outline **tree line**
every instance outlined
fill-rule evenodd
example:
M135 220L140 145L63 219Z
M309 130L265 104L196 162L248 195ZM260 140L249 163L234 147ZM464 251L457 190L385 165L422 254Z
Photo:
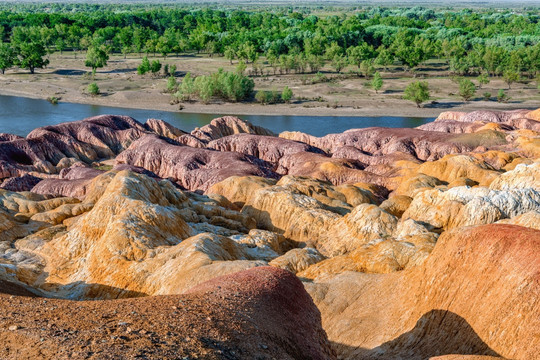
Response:
M522 12L487 10L475 12L468 10L436 10L417 7L411 9L381 8L358 9L349 13L321 16L307 10L300 12L284 9L225 10L161 6L113 5L90 6L86 4L71 4L67 7L11 5L0 6L0 68L2 72L14 65L33 70L47 65L46 54L55 51L88 51L124 54L135 53L167 56L189 52L202 52L252 64L254 75L263 70L258 57L264 56L274 73L315 72L328 63L339 73L350 64L367 76L375 72L375 67L386 68L398 62L411 71L430 59L437 58L447 62L451 73L466 76L482 74L535 77L540 70L540 17L537 11ZM97 54L96 59L103 59L103 54Z

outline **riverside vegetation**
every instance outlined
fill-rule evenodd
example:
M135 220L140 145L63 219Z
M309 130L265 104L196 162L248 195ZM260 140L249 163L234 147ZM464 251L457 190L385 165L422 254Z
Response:
M168 56L204 55L217 66L225 68L227 62L237 62L236 76L248 76L255 78L275 77L285 79L285 84L279 89L261 89L260 102L269 103L273 96L263 96L265 91L282 91L286 86L292 90L296 78L303 84L329 81L338 83L349 78L365 78L364 86L378 92L385 87L391 93L399 79L421 77L451 79L461 86L465 79L476 81L475 88L479 89L491 82L505 83L509 90L515 83L524 83L516 96L525 99L523 89L538 87L540 63L538 17L533 11L521 10L513 11L411 8L354 7L338 16L313 8L252 8L243 10L214 7L201 8L184 6L56 4L48 5L24 4L2 4L0 8L0 68L3 73L15 66L28 69L33 72L50 64L52 52L86 52L84 64L94 73L106 65L109 57L118 54L125 58L137 54L162 55L164 77L176 77L177 73L166 69ZM195 93L179 96L208 102L213 98L221 98L227 101L242 101L254 99L253 87L261 87L263 83L253 84L239 78L240 91L213 91L216 80L210 78L230 75L200 74L200 68L197 74L191 74L194 81L201 75L211 77L198 80ZM162 69L161 60L144 57L137 69L140 75L150 72L156 76ZM441 97L436 89L421 90L416 96L404 95L416 104ZM466 101L474 100L475 90L455 91ZM305 99L301 92L294 90L297 99ZM508 101L507 94L495 98L500 101ZM412 88L420 89L419 83Z

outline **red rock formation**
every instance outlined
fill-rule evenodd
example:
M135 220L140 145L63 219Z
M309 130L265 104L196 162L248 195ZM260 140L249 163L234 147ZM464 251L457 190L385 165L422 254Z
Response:
M19 139L23 139L23 137L17 135L4 133L0 133L0 142L17 140Z
M191 132L191 135L206 143L219 138L231 135L243 133L270 136L275 136L275 134L264 128L257 126L233 116L225 116L212 120L208 125L198 128Z
M32 175L27 174L20 177L15 177L6 179L1 183L0 188L7 190L16 192L29 191L42 180L42 179Z
M46 195L71 197L84 198L91 180L103 173L105 171L84 167L77 166L64 169L60 172L59 178L48 178L43 180L34 186L31 191L39 194Z
M162 120L156 119L148 119L144 126L148 131L158 134L158 135L172 139L174 139L180 136L187 134L187 133Z
M272 170L272 166L268 163L254 157L233 152L222 152L185 146L163 140L154 135L148 135L136 141L116 158L117 164L127 164L141 167L153 172L163 178L170 178L186 189L206 191L210 186L231 176L250 176L250 175L276 178L277 176Z
M104 115L73 122L39 128L31 132L25 139L17 137L9 141L0 141L0 178L19 176L31 171L47 173L54 173L58 170L54 167L63 159L72 158L90 163L101 158L111 158L126 148L132 141L149 132L139 123L128 116L120 116Z
M400 152L412 155L421 160L435 160L445 155L452 153L459 153L473 150L474 147L457 141L453 141L452 137L445 133L428 131L424 131L419 129L397 128L366 128L364 129L355 129L346 131L340 134L332 134L319 138L311 137L307 139L310 145L326 150L332 153L345 146L350 146L371 155L386 155L396 152ZM302 135L298 134L293 139L297 138L307 140Z
M237 134L217 139L208 143L207 148L222 151L232 151L253 156L274 164L276 169L279 167L282 172L286 170L279 166L280 160L285 156L305 152L323 154L325 153L321 150L307 144L276 137L247 134Z
M331 360L336 358L321 324L320 314L298 279L289 272L275 268L266 267L251 270L215 279L194 289L183 295L100 301L73 301L0 295L0 333L2 337L1 358L86 359L90 352L94 358L135 358L164 359L197 357L211 359L298 359ZM20 288L0 281L0 291L18 295L31 295ZM58 341L58 334L62 334L62 342Z

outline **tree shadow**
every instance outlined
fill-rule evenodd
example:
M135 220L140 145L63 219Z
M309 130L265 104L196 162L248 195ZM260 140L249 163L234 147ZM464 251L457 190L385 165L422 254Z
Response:
M444 310L432 310L421 317L417 322L414 328L394 339L372 349L357 348L338 343L333 344L338 353L349 359L374 359L397 360L405 359L412 360L423 360L442 355L484 355L496 357L502 357L484 342L464 318L452 312Z
M433 102L423 105L424 108L443 109L449 109L466 104L463 102Z
M99 73L105 74L122 73L129 73L136 72L137 70L137 68L124 68L122 69L115 69L107 71L99 71Z
M87 72L83 70L67 69L59 69L52 72L54 74L64 76L80 76L85 74Z

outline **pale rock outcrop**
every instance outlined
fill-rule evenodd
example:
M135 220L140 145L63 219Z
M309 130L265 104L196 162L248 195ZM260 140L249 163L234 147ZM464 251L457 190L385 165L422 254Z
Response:
M497 221L496 223L501 224L506 224L517 225L521 226L535 229L540 231L540 211L530 211L514 217L510 219L505 219Z
M487 163L472 156L464 155L448 155L438 160L430 162L426 162L420 165L415 171L415 173L419 173L434 177L442 181L449 183L460 178L467 178L477 182L482 186L487 186L496 178L500 175L492 166Z
M304 283L322 313L323 325L341 358L354 359L425 359L445 355L481 355L517 359L533 359L540 350L540 343L531 340L538 336L540 327L539 307L535 306L540 288L538 253L540 249L540 232L522 227L505 225L487 225L471 228L457 229L443 234L431 254L421 266L390 274L367 274L348 272L320 281Z
M408 208L402 216L403 219L411 219L428 224L434 228L441 229L448 229L462 226L494 223L499 220L514 217L529 211L538 209L540 205L540 190L529 188L510 190L493 190L481 187L474 188L462 187L457 187L444 191L440 189L426 190L415 197Z
M306 269L311 265L320 262L326 258L321 254L314 248L310 247L303 248L298 248L290 250L283 255L274 259L268 264L282 269L287 270L295 274L299 273Z
M435 122L444 121L449 121L447 120L454 121L459 121L463 116L467 114L466 112L452 111L444 111L439 114L439 115L435 120Z
M532 120L540 121L540 108L535 110L534 110L527 113L526 117Z
M490 189L497 190L508 190L517 189L532 188L540 190L540 162L538 161L529 165L523 164L518 165L512 170L502 174L493 181L490 185Z
M239 244L244 245L244 250L250 258L258 260L270 261L273 259L278 257L281 252L281 244L285 239L284 237L272 232L256 229L251 229L247 235L234 235L230 238Z
M415 197L418 193L438 187L444 184L438 178L421 173L416 173L415 171L415 175L408 177L403 178L397 189L393 192L394 196L402 196Z
M361 204L354 208L351 213L344 216L334 223L327 231L320 234L317 248L321 253L327 257L341 255L352 251L374 240L391 236L397 225L398 219L375 205L367 204Z
M350 271L366 273L390 273L421 265L432 251L436 243L430 237L422 236L409 236L406 241L397 241L393 239L379 239L358 247L346 254L335 256L317 263L298 274L299 278L309 279L319 281L331 278L339 274Z
M380 204L380 208L385 211L399 218L402 216L409 206L413 199L409 196L403 195L397 195L392 197L391 197Z
M280 244L284 239L275 234L258 230L249 231L254 225L254 220L238 212L220 207L213 199L197 194L179 192L169 181L160 181L127 171L105 173L94 180L84 202L59 198L34 202L16 197L9 203L6 196L4 203L20 213L33 214L30 221L54 225L64 223L63 227L52 233L37 233L16 241L14 245L18 250L16 256L32 259L35 265L28 270L20 266L16 273L18 279L29 285L57 295L75 298L105 298L139 296L145 294L175 294L216 276L266 264L268 260L278 256L281 250ZM200 223L211 229L213 233L200 233ZM220 231L233 239L219 235ZM65 222L68 217L77 220Z
M251 176L232 176L211 186L206 192L208 195L217 194L223 196L240 208L260 189L275 185L277 181L274 179L269 179L261 177Z
M331 225L340 218L339 214L329 210L327 206L313 198L281 186L273 186L258 190L246 203L241 212L253 218L257 221L257 227L275 232L282 235L286 238L301 243L316 243L321 234L326 233Z

